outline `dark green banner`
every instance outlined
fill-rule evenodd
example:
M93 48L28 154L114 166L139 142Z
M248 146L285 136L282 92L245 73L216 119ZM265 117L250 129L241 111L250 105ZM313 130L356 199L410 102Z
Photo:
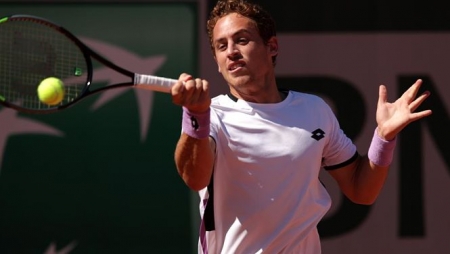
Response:
M173 153L180 131L181 109L172 104L170 95L129 88L115 90L91 96L66 110L51 115L26 115L0 106L0 253L190 253L193 247L191 225L190 192L178 176L174 164ZM197 5L185 3L109 4L0 4L0 16L15 14L28 14L46 18L70 30L90 47L115 63L134 72L177 78L182 71L196 75L197 69ZM94 85L101 86L123 81L123 77L108 68L95 64Z

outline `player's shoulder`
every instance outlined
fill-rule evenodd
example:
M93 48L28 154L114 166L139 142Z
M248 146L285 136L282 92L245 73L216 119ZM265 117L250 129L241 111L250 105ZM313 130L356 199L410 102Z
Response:
M220 94L216 96L211 99L212 100L211 103L217 104L221 104L219 103L226 101L228 98L228 96L224 94Z
M225 94L221 94L216 96L211 99L211 105L214 106L222 106L226 107L231 106L235 103L228 95Z
M326 103L323 98L318 95L310 93L303 92L291 90L289 90L289 96L291 96L293 101L301 101L305 103L322 104L326 104Z

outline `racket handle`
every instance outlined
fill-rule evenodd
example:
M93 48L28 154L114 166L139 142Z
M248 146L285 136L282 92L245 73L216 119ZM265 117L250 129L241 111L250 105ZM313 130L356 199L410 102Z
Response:
M134 84L137 88L150 90L167 93L170 93L171 88L177 81L178 80L167 78L150 75L139 74L135 74L134 79Z

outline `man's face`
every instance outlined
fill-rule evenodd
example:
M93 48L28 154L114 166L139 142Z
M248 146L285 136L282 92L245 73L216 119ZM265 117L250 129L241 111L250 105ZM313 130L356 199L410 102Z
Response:
M213 31L213 43L215 55L215 59L218 65L219 71L223 76L232 89L240 90L245 89L250 91L266 84L269 79L268 75L273 75L273 69L272 56L276 54L278 47L275 36L272 38L266 46L263 41L258 32L257 26L252 20L234 13L232 13L219 19L216 24Z

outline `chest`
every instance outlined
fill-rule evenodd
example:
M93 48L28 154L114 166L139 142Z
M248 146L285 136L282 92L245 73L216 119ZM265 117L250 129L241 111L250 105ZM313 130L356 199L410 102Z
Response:
M219 137L223 152L232 154L243 162L267 161L269 163L276 159L284 159L291 162L321 156L324 147L327 141L327 133L329 128L326 123L319 117L310 114L304 115L300 115L287 112L269 115L263 115L259 114L247 115L234 114L228 115L222 119L221 126L222 133Z

